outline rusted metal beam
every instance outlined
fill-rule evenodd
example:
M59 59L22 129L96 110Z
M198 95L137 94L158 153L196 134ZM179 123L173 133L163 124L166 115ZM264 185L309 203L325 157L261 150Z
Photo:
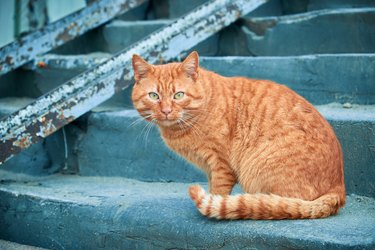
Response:
M13 114L0 122L0 162L4 162L18 152L37 142L111 97L115 93L127 87L133 75L131 68L131 58L134 53L139 54L152 63L171 60L182 55L188 50L213 34L259 6L268 0L218 0L210 1L165 27L155 32L96 67L82 74L40 98L33 103Z
M24 64L34 58L36 55L45 53L61 45L106 22L114 17L119 15L137 6L146 1L147 0L99 0L92 3L86 7L62 19L52 23L36 31L30 33L9 44L0 49L0 75L4 74Z

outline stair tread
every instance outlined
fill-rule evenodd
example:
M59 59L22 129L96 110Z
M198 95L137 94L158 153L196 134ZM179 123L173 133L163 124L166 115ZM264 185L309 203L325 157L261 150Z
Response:
M5 241L0 239L0 249L13 250L45 250L47 249L36 247L26 245L22 245L14 242Z
M35 177L7 178L2 174L0 193L1 200L9 202L11 204L0 204L0 208L4 210L2 221L6 221L5 226L12 218L12 214L22 211L22 200L32 200L32 207L27 208L35 214L42 210L48 217L26 216L22 221L31 227L36 223L52 224L59 219L60 227L68 228L72 222L68 218L77 216L82 213L94 213L86 215L94 220L101 219L93 225L88 221L81 219L77 226L86 233L81 233L81 241L90 245L89 238L83 235L97 231L106 235L108 241L113 238L115 243L117 237L147 246L162 247L197 247L212 248L222 246L227 248L234 247L254 246L312 248L342 248L355 246L369 249L375 246L375 200L370 198L356 195L348 195L346 205L337 216L316 220L250 221L224 221L210 220L201 216L188 196L187 189L190 184L176 183L148 183L125 178L109 177L50 176L46 178ZM55 235L55 240L61 241L69 241L69 232L64 232L67 237ZM40 237L48 237L53 230L40 232L34 232ZM17 220L17 227L22 227L21 222ZM9 194L11 198L4 199L5 194ZM65 214L69 209L70 215ZM6 229L11 231L13 226Z

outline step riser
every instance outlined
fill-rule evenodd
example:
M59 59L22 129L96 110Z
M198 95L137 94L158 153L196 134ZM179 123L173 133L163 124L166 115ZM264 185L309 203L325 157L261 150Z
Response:
M375 186L368 183L374 183L375 177L375 171L374 166L375 152L374 148L375 142L375 122L356 122L330 121L340 141L344 155L345 177L345 184L347 189L347 193L356 193L375 198Z
M114 176L121 176L146 181L189 182L195 182L206 181L206 178L201 171L191 165L168 149L164 144L156 128L148 131L143 121L136 126L130 126L137 119L133 111L130 115L120 116L109 113L104 114L95 113L90 116L88 131L79 147L78 162L81 175ZM375 197L375 187L367 184L375 180L375 171L373 167L375 136L375 120L369 121L354 121L337 119L328 117L340 141L344 152L345 170L345 180L348 193L353 193Z
M315 105L325 104L333 102L343 103L347 102L361 104L375 104L375 88L374 84L375 74L375 54L362 55L358 54L351 55L319 55L287 57L268 57L258 58L236 57L201 58L201 65L206 68L226 76L244 76L259 79L268 79L286 85Z
M256 16L273 16L289 14L300 13L308 11L326 9L349 8L360 8L372 6L375 6L374 1L370 0L329 0L331 1L323 0L311 0L307 1L295 0L269 0L266 4L248 15L253 17ZM208 1L206 0L198 0L190 1L187 5L185 0L158 0L158 4L154 6L157 18L176 18L191 10L195 7Z
M158 29L171 23L173 21L161 20L152 20L154 21L141 22L131 22L115 21L107 25L103 29L103 36L106 43L105 51L111 53L116 53L129 46L136 42L142 38L150 34ZM190 51L197 50L201 55L212 56L218 54L219 34L214 34L213 36L191 49Z
M31 199L27 197L20 197L16 200L14 196L0 192L0 196L3 202L0 206L0 218L2 222L0 226L0 237L9 241L20 242L50 249L96 249L104 247L108 249L131 249L127 246L131 246L132 240L126 240L123 236L126 232L122 231L121 234L112 233L115 228L111 228L111 218L116 217L109 210L99 211L97 207L93 206L76 206L73 204L64 204L64 202L54 202ZM48 224L42 223L41 218L48 218ZM116 221L120 224L124 222Z
M346 54L344 55L321 55L286 57L263 57L259 58L245 57L201 57L200 64L203 67L225 76L243 76L260 79L269 79L287 85L312 103L317 105L335 102L343 103L347 102L361 104L375 104L375 87L373 83L375 76L375 54ZM32 72L27 70L27 75L21 75L25 80L20 82L10 79L2 82L2 86L13 86L15 82L20 83L20 88L25 89L30 93L36 93L30 97L36 97L52 89L72 77L76 74L106 59L106 55L77 56L69 57L51 55L43 59L48 65L47 69L35 68ZM131 87L111 99L113 102L126 107L133 107L130 98ZM17 96L16 92L9 90L1 94Z
M375 42L375 27L373 24L375 21L375 9L345 10L319 11L287 17L277 18L261 18L247 19L243 27L246 37L248 47L249 55L262 56L283 56L328 53L373 53L375 50L374 46Z

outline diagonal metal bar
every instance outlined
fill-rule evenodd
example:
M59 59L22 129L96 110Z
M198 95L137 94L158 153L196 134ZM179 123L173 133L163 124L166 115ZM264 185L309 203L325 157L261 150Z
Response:
M0 75L4 74L26 63L39 54L45 53L59 46L108 21L118 15L122 14L146 1L147 0L98 0L89 5L85 8L70 15L62 19L48 25L43 28L26 35L4 47L0 48Z
M2 163L17 153L47 136L109 98L117 92L127 87L132 76L131 65L131 56L136 53L142 56L152 63L171 60L181 55L186 51L237 19L241 16L248 13L268 0L216 0L210 1L165 27L155 32L96 67L87 71L49 93L41 97L33 103L0 121L0 163Z

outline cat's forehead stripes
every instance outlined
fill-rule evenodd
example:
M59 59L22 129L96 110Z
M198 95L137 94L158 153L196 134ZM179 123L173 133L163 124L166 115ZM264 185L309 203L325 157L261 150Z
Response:
M162 78L164 78L177 77L178 73L178 64L176 63L169 63L171 64L159 65L154 65L154 69L153 73L155 77Z
M175 80L178 76L178 64L167 64L165 65L160 65L156 66L154 71L153 74L158 81L156 86L159 93L166 93L170 92L174 93L176 91Z

